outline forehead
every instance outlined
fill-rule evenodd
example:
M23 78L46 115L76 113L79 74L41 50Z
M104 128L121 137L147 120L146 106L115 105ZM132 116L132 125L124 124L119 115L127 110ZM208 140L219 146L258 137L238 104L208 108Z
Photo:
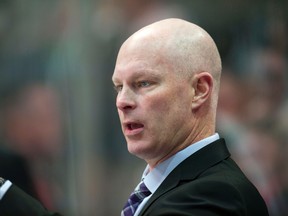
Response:
M167 51L165 44L167 43L161 40L153 34L148 31L141 31L124 42L118 54L118 55L114 72L112 79L113 80L121 78L123 76L129 75L138 76L152 75L159 76L169 73L173 71L173 63L168 60Z
M114 81L120 79L137 77L146 76L160 76L165 74L169 72L168 63L159 52L150 52L142 50L132 50L130 51L120 52L117 59L114 72L112 79Z
M153 77L155 78L160 77L165 74L166 70L165 67L164 67L159 64L155 64L155 62L145 61L135 60L131 60L127 62L126 61L121 63L119 62L116 64L113 76L112 77L112 81L115 82L120 81L126 79L134 79L144 77Z

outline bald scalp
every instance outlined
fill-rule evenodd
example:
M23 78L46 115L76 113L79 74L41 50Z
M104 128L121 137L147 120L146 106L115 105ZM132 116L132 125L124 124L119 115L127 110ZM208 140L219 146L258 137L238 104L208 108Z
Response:
M222 69L220 56L214 41L206 31L200 27L187 21L175 18L171 18L156 22L141 29L128 38L122 46L123 48L129 45L137 44L137 48L142 47L144 52L148 49L158 50L157 54L162 56L173 67L175 72L179 73L179 75L185 75L186 78L191 76L196 73L204 72L209 72L218 83ZM156 53L155 51L150 53Z
M203 72L208 72L213 77L212 98L211 105L214 111L216 110L220 85L220 79L222 67L221 64L221 59L215 43L209 34L205 30L198 26L185 20L174 18L170 18L153 23L139 30L129 37L123 44L120 49L118 56L121 56L121 52L149 53L150 56L155 59L160 59L159 64L165 64L169 70L170 73L177 73L178 77L182 79L188 80L196 74L199 74Z

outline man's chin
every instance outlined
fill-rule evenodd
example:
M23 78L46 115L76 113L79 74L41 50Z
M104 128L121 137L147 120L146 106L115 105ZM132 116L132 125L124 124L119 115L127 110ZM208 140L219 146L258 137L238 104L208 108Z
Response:
M144 148L144 144L139 143L135 142L129 142L127 145L129 153L138 157L142 159L144 159L145 156L144 155L148 153L144 153L148 150Z
M141 142L143 143L136 142L138 143L132 142L134 143L130 142L132 143L128 143L128 149L129 153L141 159L146 161L151 159L151 156L153 159L153 155L155 154L155 147L152 146L147 144L148 143Z

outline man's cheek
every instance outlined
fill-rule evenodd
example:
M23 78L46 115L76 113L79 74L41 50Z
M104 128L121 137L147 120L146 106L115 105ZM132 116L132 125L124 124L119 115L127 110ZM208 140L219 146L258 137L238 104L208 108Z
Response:
M171 102L165 100L157 99L159 100L154 100L156 101L152 104L151 105L151 109L152 111L156 111L157 114L161 116L163 116L167 115L169 111L171 108Z

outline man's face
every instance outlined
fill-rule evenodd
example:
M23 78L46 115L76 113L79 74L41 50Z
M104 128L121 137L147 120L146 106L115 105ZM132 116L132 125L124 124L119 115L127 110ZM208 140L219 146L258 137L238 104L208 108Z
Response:
M153 51L144 50L140 48L135 49L131 48L123 48L119 53L115 69L112 80L118 93L117 95L116 104L121 123L123 133L127 142L129 152L147 161L151 165L155 165L177 151L184 144L192 130L193 126L191 105L194 92L190 84L189 80L181 78L173 68L170 62L166 61L157 50Z

